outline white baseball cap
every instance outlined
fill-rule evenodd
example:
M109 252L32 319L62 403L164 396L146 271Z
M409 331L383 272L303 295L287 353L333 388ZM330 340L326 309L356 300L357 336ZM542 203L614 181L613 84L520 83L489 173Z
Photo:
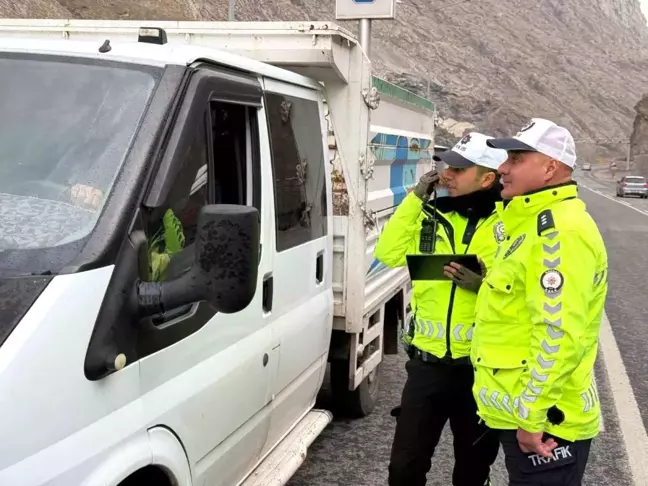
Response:
M487 145L487 140L494 138L475 132L471 132L463 137L451 150L437 153L433 156L433 160L445 162L449 166L455 168L468 168L476 165L496 170L508 158L507 151L492 148Z
M501 149L508 151L524 151L539 152L563 163L573 169L576 163L576 152L574 139L570 132L565 128L559 126L549 120L538 118L533 118L530 123L523 128L512 138L493 139L487 142L490 147Z

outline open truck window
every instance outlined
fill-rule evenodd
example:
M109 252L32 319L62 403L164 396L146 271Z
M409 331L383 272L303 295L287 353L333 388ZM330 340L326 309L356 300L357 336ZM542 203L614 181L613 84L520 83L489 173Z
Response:
M196 129L178 177L171 189L169 199L164 207L155 210L150 214L147 232L149 243L149 280L161 281L177 277L192 267L194 253L193 246L197 229L197 220L200 209L207 204L253 205L260 209L259 199L254 190L254 178L260 175L253 173L253 164L258 162L258 154L253 154L252 127L256 119L256 114L252 108L241 105L212 101L205 108L200 125Z
M122 166L161 74L161 69L113 62L95 62L85 59L4 54L0 59L0 111L3 115L0 136L0 274L56 273L72 261L95 226Z

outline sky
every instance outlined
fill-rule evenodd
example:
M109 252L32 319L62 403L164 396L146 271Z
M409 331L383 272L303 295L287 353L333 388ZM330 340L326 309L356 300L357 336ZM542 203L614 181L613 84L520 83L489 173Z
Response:
M648 0L640 0L641 7L645 17L648 18Z

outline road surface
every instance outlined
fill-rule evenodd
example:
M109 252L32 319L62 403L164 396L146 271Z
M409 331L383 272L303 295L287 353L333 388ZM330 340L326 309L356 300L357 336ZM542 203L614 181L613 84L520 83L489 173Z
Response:
M648 486L648 438L645 431L648 420L648 313L648 293L645 289L648 282L648 200L614 198L614 184L597 180L591 174L583 173L576 176L581 186L581 196L599 226L606 243L609 257L609 290L607 306L607 319L602 328L600 353L596 369L597 384L603 410L604 430L594 443L584 484L594 486ZM384 364L380 398L374 413L365 419L353 421L335 420L314 443L304 464L290 482L288 486L371 486L386 485L388 459L395 422L388 412L398 404L405 377L403 356L387 356ZM446 429L434 459L428 482L432 486L450 486L452 465L451 436ZM501 486L508 484L501 453L493 473L494 485Z

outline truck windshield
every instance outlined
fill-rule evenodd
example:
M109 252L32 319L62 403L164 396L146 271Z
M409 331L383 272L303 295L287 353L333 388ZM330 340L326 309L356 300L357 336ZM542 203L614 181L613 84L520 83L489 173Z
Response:
M161 69L123 63L48 56L7 55L0 53L0 215L0 273L9 266L14 270L18 261L25 260L25 266L33 267L34 259L47 259L60 268L80 250L79 245L93 230L133 140L161 73ZM47 262L41 261L40 270L47 266Z

